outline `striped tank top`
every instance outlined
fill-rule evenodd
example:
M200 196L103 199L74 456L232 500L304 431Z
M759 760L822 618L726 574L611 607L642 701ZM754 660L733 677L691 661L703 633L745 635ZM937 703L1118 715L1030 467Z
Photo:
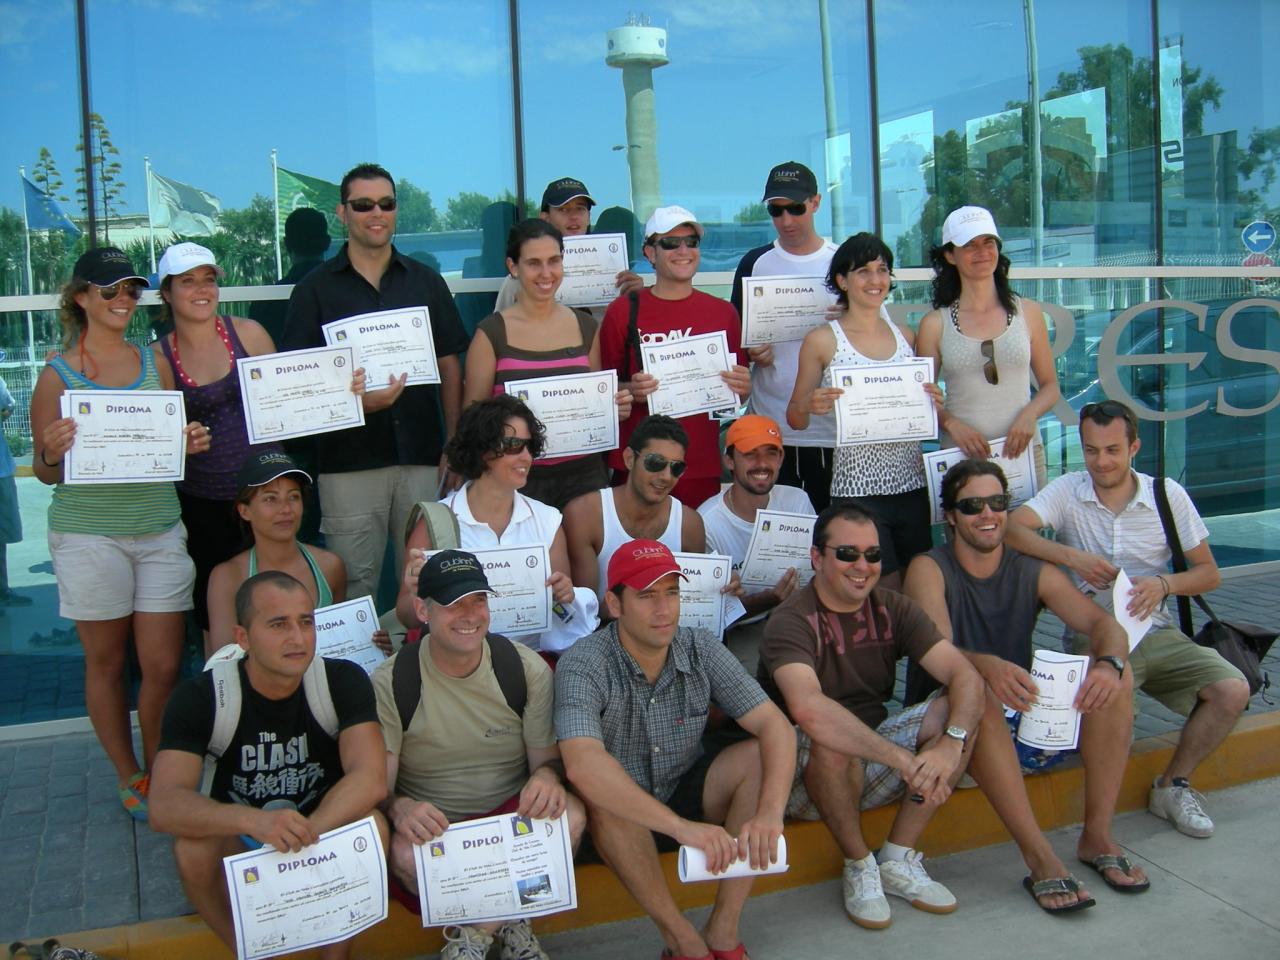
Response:
M48 528L60 532L122 537L151 535L170 530L180 519L180 508L173 482L78 485L56 484L48 512ZM94 382L72 368L60 353L48 362L69 389L86 390L97 389L158 390L162 388L151 350L134 346L140 354L141 372L136 382L125 387L106 387Z

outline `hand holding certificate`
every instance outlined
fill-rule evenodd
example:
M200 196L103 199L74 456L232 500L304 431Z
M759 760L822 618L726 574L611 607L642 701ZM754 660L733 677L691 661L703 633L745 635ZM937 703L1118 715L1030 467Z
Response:
M616 369L606 371L527 379L507 383L504 390L523 401L545 427L546 441L543 456L562 457L612 451L619 446L619 419L615 396L618 390Z
M314 610L314 623L316 634L316 655L336 659L350 660L371 674L376 666L385 659L383 652L373 643L372 634L381 628L370 595Z
M1008 491L1011 497L1010 510L1031 499L1038 491L1032 445L1028 444L1021 455L1013 460L1003 456L1005 437L989 441L992 456L988 458L1000 467L1008 484ZM923 457L931 507L931 523L942 523L944 519L941 501L941 487L943 478L950 468L969 456L960 447L949 447L941 450L923 453Z
M349 346L353 348L356 366L364 368L369 391L387 388L390 381L407 374L406 385L441 383L427 306L361 314L330 322L321 327L328 346Z
M732 369L736 361L729 349L726 335L723 330L656 344L643 344L641 348L643 369L657 379L659 385L647 398L649 412L678 418L738 406L738 398L720 375Z
M350 388L355 367L352 347L327 347L241 358L236 363L241 389L249 442L255 444L364 426L365 420L361 399Z
M608 304L618 296L617 275L630 267L625 233L591 234L563 238L563 256L564 276L555 298L565 305L581 307Z
M76 423L75 439L63 459L63 482L70 484L138 483L182 480L184 475L187 439L185 432L186 418L183 396L179 391L95 390L65 390L60 399L62 417L71 417Z
M756 521L740 575L743 584L773 587L789 569L796 569L799 586L807 585L813 576L810 552L813 530L816 520L814 516L761 509L756 512Z
M1044 649L1036 649L1030 672L1037 689L1036 699L1029 710L1021 716L1016 739L1029 746L1054 751L1076 749L1079 739L1081 716L1075 705L1075 699L1088 671L1090 658L1083 655L1077 656Z
M835 295L828 291L823 277L743 277L742 345L748 347L801 339L814 327L825 322L827 309L835 300Z
M933 439L937 437L937 412L932 398L924 386L933 382L933 358L916 358L908 361L831 367L832 386L843 390L835 404L837 431L837 445L844 446L882 442Z

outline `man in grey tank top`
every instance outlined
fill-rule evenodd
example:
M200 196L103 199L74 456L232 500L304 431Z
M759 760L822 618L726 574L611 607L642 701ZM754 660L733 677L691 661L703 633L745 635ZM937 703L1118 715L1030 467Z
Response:
M1132 679L1126 668L1128 644L1125 632L1107 612L1082 595L1059 568L1020 554L1004 544L1009 501L1007 482L999 467L988 459L960 461L949 470L942 483L943 514L953 533L950 542L914 559L903 588L968 657L995 698L1015 714L1009 725L1016 731L1016 719L1033 705L1038 692L1030 671L1033 652L1032 636L1040 606L1046 607L1076 631L1088 635L1093 660L1074 704L1083 715L1079 746L1086 776L1084 823L1076 855L1116 891L1135 894L1150 887L1144 871L1124 857L1111 829L1132 735ZM1019 845L1035 877L1037 872L1031 857L1048 845L1038 830L1015 764L1007 761L974 776ZM1045 910L1063 909L1059 897L1072 889L1063 870L1054 880L1027 884ZM1024 771L1042 770L1061 761L1069 753L1031 750L1018 743L1015 756ZM927 692L927 686L908 678L908 701ZM998 737L1004 760L1013 761L1015 746Z

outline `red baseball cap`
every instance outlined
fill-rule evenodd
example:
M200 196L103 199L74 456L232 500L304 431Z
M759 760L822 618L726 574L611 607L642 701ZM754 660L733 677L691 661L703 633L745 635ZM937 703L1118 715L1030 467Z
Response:
M610 558L607 569L608 588L612 589L621 584L636 590L644 590L672 572L687 580L669 548L658 540L638 539L624 544Z

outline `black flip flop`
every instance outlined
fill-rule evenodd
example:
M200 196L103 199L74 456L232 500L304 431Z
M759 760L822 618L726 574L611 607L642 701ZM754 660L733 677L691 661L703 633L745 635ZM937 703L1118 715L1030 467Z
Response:
M1133 867L1132 863L1127 857L1119 855L1103 854L1090 861L1083 858L1079 858L1082 863L1094 870L1099 874L1108 887L1118 892L1128 894L1135 894L1147 891L1150 887L1149 879L1136 884L1126 884L1118 883L1109 878L1104 871L1111 869L1116 869L1128 876Z
M1043 904L1039 898L1048 894L1067 893L1078 894L1079 882L1069 874L1065 877L1049 878L1034 882L1031 876L1024 877L1023 886L1041 909L1048 913L1057 914L1074 912L1094 906L1096 902L1092 897L1059 907L1050 907Z

